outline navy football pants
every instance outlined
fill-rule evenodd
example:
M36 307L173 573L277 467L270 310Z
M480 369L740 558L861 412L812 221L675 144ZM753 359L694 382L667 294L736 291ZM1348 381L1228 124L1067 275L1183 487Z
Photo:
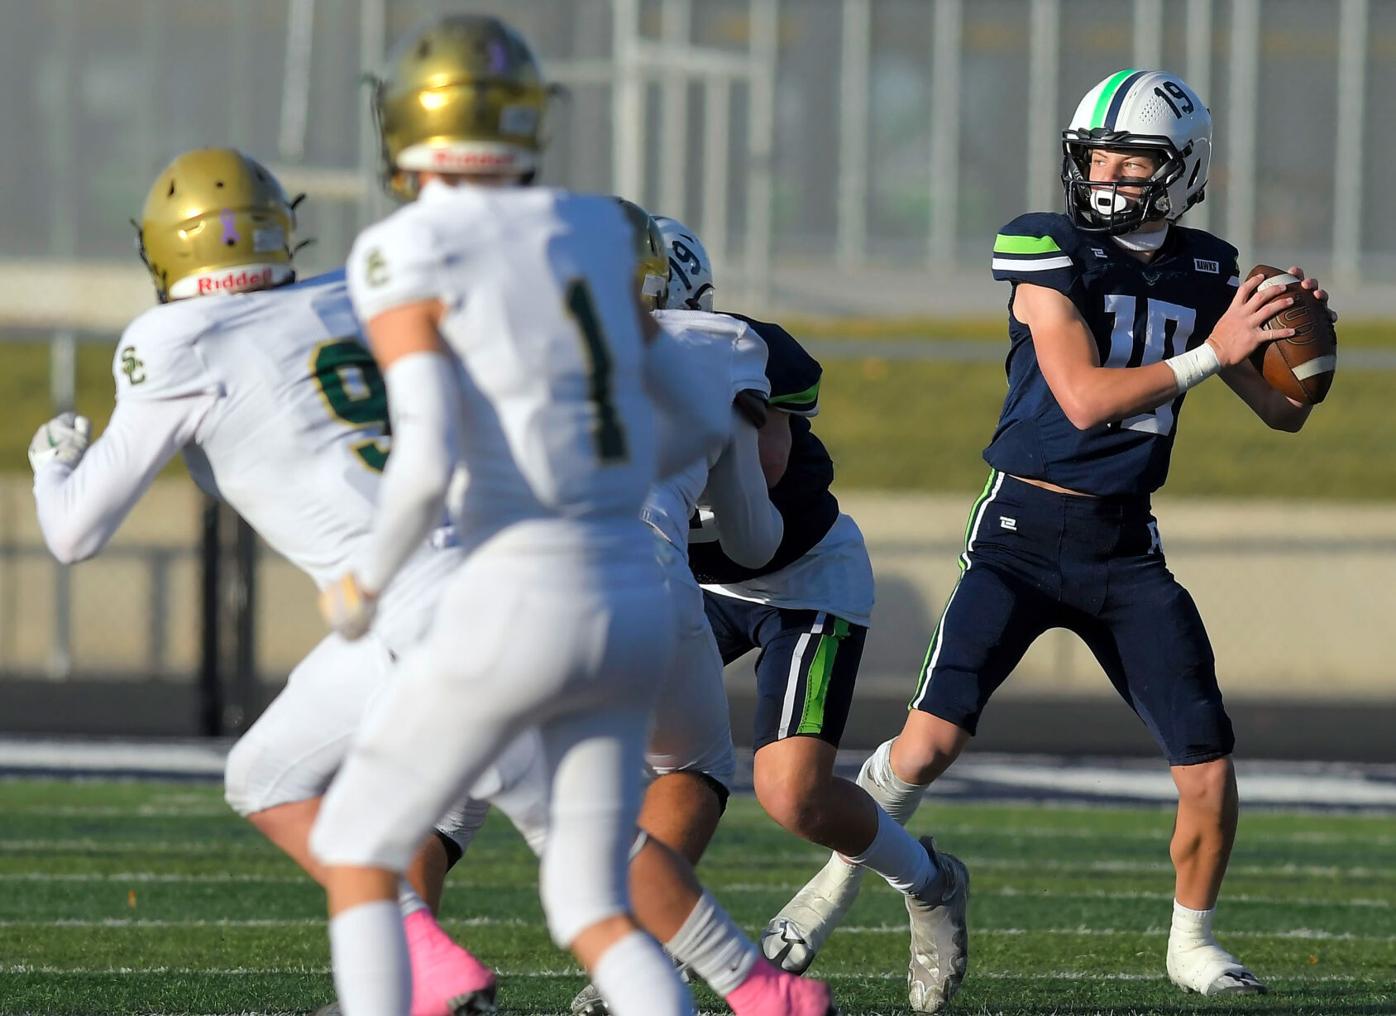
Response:
M971 514L961 575L933 635L911 705L975 733L984 706L1039 635L1052 628L1067 628L1084 639L1118 693L1145 724L1171 765L1195 764L1226 756L1234 749L1234 736L1216 679L1212 649L1193 599L1167 569L1147 498L1091 498L1050 492L995 471Z

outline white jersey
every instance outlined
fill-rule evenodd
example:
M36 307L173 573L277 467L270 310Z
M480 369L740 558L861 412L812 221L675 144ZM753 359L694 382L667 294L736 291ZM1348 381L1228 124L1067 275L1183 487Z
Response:
M344 572L370 531L375 497L388 450L386 392L373 357L362 343L341 272L261 292L191 299L157 306L138 317L123 334L113 365L118 407L173 402L201 395L214 397L182 450L191 474L202 489L225 500L277 551L323 586ZM409 605L421 583L446 572L458 555L437 553L424 546L382 605L386 620L398 601Z
M742 391L752 391L769 398L770 384L766 376L767 351L764 343L745 321L725 315L689 310L660 310L653 315L669 337L680 347L692 385L704 387L704 394L726 409ZM709 473L724 449L718 446L704 459L697 460L686 469L653 485L641 514L671 545L686 553L690 522L709 480Z
M858 526L850 516L841 513L826 535L807 553L782 569L740 582L726 585L704 584L703 589L713 593L763 605L786 609L825 611L852 623L870 628L875 597L875 581L864 538Z
M627 520L630 531L655 472L654 414L644 382L645 346L635 297L631 231L616 200L541 188L450 187L429 182L417 200L359 235L347 268L354 305L364 321L397 306L435 299L444 306L440 332L459 360L463 408L460 457L465 479L451 505L463 542L470 547L519 522L562 519L590 523Z

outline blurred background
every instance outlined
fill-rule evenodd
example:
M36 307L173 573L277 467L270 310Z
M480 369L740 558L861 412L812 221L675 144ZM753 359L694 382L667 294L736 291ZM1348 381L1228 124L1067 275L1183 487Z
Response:
M1186 219L1235 243L1247 263L1301 264L1333 289L1343 351L1333 392L1301 435L1271 434L1218 384L1190 395L1166 492L1156 504L1171 567L1196 596L1211 631L1243 753L1393 761L1396 720L1396 443L1390 417L1396 372L1396 194L1382 171L1396 160L1396 4L1355 0L250 0L232 4L170 0L0 0L0 138L0 357L0 731L234 735L250 722L321 633L309 581L262 548L171 467L101 557L69 569L52 563L35 528L24 449L34 429L57 409L75 407L101 425L111 408L110 359L121 328L152 301L129 225L158 169L187 147L235 144L272 167L291 191L303 191L304 274L339 265L358 229L385 212L362 77L417 20L446 10L500 13L522 30L569 95L553 109L544 182L622 194L698 229L716 261L720 307L779 317L825 363L824 412L815 425L837 460L840 498L865 530L879 578L878 605L847 743L873 745L897 728L933 623L955 578L965 514L987 471L980 457L1002 401L1006 289L988 279L993 233L1020 212L1061 207L1059 133L1084 91L1117 68L1161 66L1179 73L1212 105L1216 153L1206 199ZM1063 633L1047 635L989 710L979 742L1012 750L1149 753L1152 747L1082 645ZM751 676L738 665L728 677L739 741L749 737Z

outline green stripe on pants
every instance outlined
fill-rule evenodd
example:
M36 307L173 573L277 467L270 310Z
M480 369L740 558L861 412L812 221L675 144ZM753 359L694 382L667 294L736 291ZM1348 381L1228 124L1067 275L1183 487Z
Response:
M800 722L793 733L818 735L823 731L826 701L839 643L844 638L849 634L849 622L834 617L833 634L822 634L806 676L806 686Z

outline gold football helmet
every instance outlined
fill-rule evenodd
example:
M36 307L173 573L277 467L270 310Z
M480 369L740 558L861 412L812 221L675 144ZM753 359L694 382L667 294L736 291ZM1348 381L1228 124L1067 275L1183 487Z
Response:
M188 297L260 289L293 280L291 239L295 228L295 205L274 176L256 161L232 148L205 148L182 153L160 173L147 195L137 228L139 253L150 273L161 303Z
M536 171L542 143L543 118L549 98L559 89L545 84L537 61L524 37L496 16L452 15L438 19L402 40L390 56L387 78L374 80L373 110L381 145L381 172L385 188L396 197L412 201L418 190L417 173L426 172L531 177Z
M624 198L616 198L633 230L633 242L636 261L636 282L642 305L648 310L660 309L666 305L669 287L669 266L664 239L659 227L652 216L638 205Z

